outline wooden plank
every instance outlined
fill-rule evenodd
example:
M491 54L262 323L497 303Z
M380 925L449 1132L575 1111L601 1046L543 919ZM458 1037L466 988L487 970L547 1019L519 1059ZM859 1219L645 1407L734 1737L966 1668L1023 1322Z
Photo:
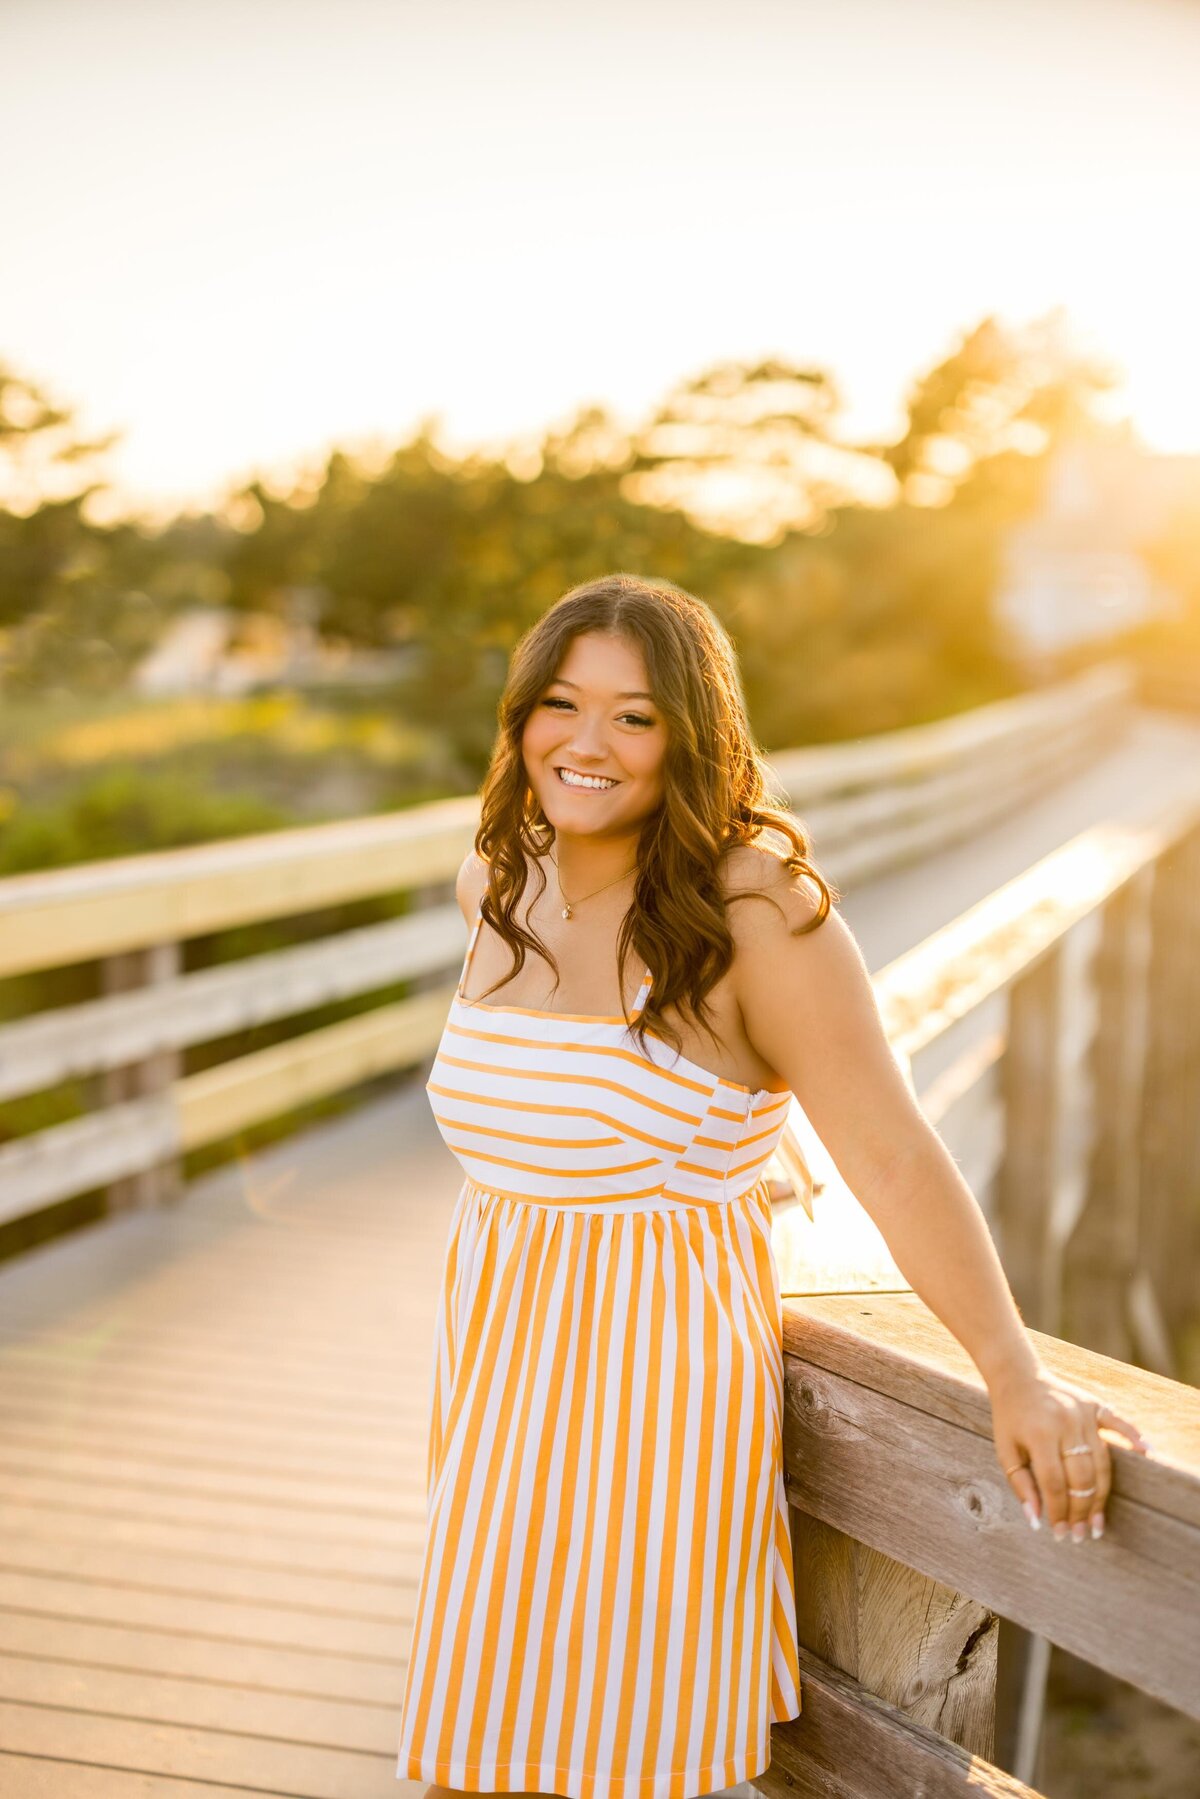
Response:
M1179 1516L1200 1503L1200 1476L1114 1448L1113 1488L1107 1504L1105 1538L1080 1545L1030 1530L996 1459L986 1404L981 1404L978 1430L962 1420L951 1422L922 1403L902 1403L863 1382L786 1355L785 1479L791 1504L895 1559L1194 1716L1200 1716L1200 1692L1195 1677L1200 1591L1200 1525ZM871 1308L899 1306L903 1301L870 1297ZM1106 1622L1119 1614L1123 1629L1113 1633ZM1082 1579L1080 1554L1089 1557Z
M105 1185L318 1098L344 1090L370 1078L421 1062L437 1044L453 992L453 986L385 1005L179 1079L160 1095L114 1104L104 1111L34 1133L0 1148L0 1223L21 1217L71 1195Z
M244 1398L262 1407L297 1396L322 1412L340 1409L343 1420L399 1418L411 1404L403 1379L397 1385L394 1354L390 1364L350 1352L279 1353L279 1367L272 1364L269 1332L237 1349L227 1336L208 1347L202 1337L180 1331L178 1343L165 1328L154 1329L152 1321L142 1329L123 1321L118 1335L94 1346L90 1339L46 1332L8 1344L0 1364L6 1380L23 1372L33 1378L40 1374L80 1383L83 1391L131 1375L142 1380L147 1390L175 1393L184 1385L212 1392L222 1404ZM397 1354L421 1335L432 1319L420 1314L394 1346Z
M1 1614L5 1652L13 1656L27 1656L48 1669L60 1662L80 1670L83 1680L95 1671L117 1670L172 1678L181 1683L209 1684L237 1693L287 1693L385 1708L396 1705L404 1687L405 1657L373 1657L300 1647L185 1634L167 1629L148 1629L112 1620L64 1618L54 1614L9 1611Z
M346 1513L368 1516L385 1512L389 1498L394 1499L397 1484L394 1476L358 1476L344 1463L328 1472L299 1465L275 1470L230 1462L214 1464L211 1458L122 1453L67 1443L24 1446L10 1438L12 1462L86 1482L99 1478L146 1492L172 1495L179 1492L292 1504L301 1512L319 1515Z
M259 1516L246 1517L240 1526L225 1517L189 1519L106 1510L90 1503L51 1509L43 1496L23 1491L21 1482L5 1481L5 1496L0 1502L0 1538L10 1565L19 1553L26 1568L39 1556L69 1557L84 1549L91 1557L112 1550L168 1553L177 1558L193 1558L198 1565L219 1564L285 1572L299 1568L307 1574L337 1575L354 1580L407 1581L425 1538L425 1519L421 1512L395 1517L359 1537L297 1528L291 1514L281 1510L279 1517L286 1530L272 1528Z
M1136 823L1113 823L1091 827L992 893L873 976L873 985L890 1042L911 1059L983 1002L1001 991L1055 946L1074 925L1118 890L1123 883L1194 827L1200 817L1200 780L1184 797L1152 808Z
M1080 951L1092 947L1078 935L1097 915L1081 918L1010 990L1007 1047L1001 1069L1005 1125L994 1212L998 1246L1010 1286L1026 1324L1055 1335L1060 1331L1064 1243L1084 1201L1092 1141L1079 1122L1092 1123L1090 1083L1071 1025L1083 1008L1087 971Z
M60 1445L68 1433L77 1449L119 1460L127 1454L160 1466L220 1466L233 1471L310 1478L350 1465L366 1485L390 1481L423 1450L427 1432L423 1418L389 1433L386 1439L367 1433L349 1441L343 1433L273 1431L251 1426L239 1431L216 1420L207 1429L197 1426L189 1408L159 1422L110 1401L107 1408L89 1406L83 1416L74 1404L17 1406L6 1396L0 1396L0 1430L13 1446L33 1453Z
M828 820L825 835L813 832L824 865L844 892L889 872L925 861L946 848L975 836L1025 803L1032 795L1072 776L1083 766L1088 752L1086 742L1063 744L1039 763L1036 781L1022 786L1006 778L981 782L978 768L973 772L973 797L952 810L940 811L935 804L907 818L899 814L894 823L873 833L843 832L839 819Z
M262 1440L287 1433L299 1437L310 1431L325 1442L364 1446L378 1443L384 1431L391 1440L424 1433L427 1409L421 1378L413 1374L411 1390L382 1391L377 1402L345 1411L332 1396L322 1403L300 1379L293 1389L277 1386L268 1397L249 1394L239 1382L215 1379L209 1370L201 1387L187 1383L186 1423L179 1407L184 1381L148 1377L132 1355L126 1365L132 1374L121 1380L120 1394L113 1392L111 1359L100 1369L66 1370L53 1358L36 1371L28 1363L6 1364L0 1357L1 1406L13 1416L35 1408L41 1416L72 1415L85 1405L93 1423L128 1418L133 1424L202 1432L208 1424ZM344 1391L354 1392L351 1381Z
M92 1581L0 1570L0 1613L12 1609L70 1622L117 1623L148 1631L172 1631L241 1643L363 1656L403 1663L414 1614L414 1594L398 1586L391 1614L378 1618L363 1611L331 1607L307 1610L285 1604L217 1599L189 1593L143 1591L120 1583Z
M991 1414L985 1386L969 1355L913 1292L891 1295L833 1294L783 1300L784 1356L826 1369L919 1411L991 1438ZM1041 1360L1049 1369L1105 1397L1117 1411L1132 1418L1156 1447L1153 1457L1127 1449L1119 1439L1105 1433L1125 1495L1149 1509L1200 1528L1200 1390L1031 1330L1029 1334Z
M179 1679L154 1669L84 1668L67 1661L48 1663L0 1650L0 1702L50 1707L97 1717L136 1718L141 1721L271 1738L300 1745L331 1746L382 1756L395 1755L399 1718L399 1688L384 1703L326 1696L318 1690L284 1692L231 1684L227 1679Z
M473 841L480 807L476 794L389 813L84 864L60 870L9 877L0 882L0 977L99 957L160 942L179 942L238 924L319 910L331 905L453 877Z
M789 1502L897 1561L935 1580L1195 1717L1200 1717L1200 1696L1195 1677L1200 1591L1200 1531L1127 1498L1118 1472L1106 1509L1106 1534L1100 1542L1057 1542L1048 1530L1032 1533L996 1461L992 1440L899 1407L862 1387L811 1367L789 1371L789 1416L786 1474ZM1106 1620L1120 1613L1121 1632L1106 1629ZM1089 1557L1085 1581L1079 1568L1083 1553Z
M870 1691L953 1742L987 1759L994 1759L993 1731L998 1619L976 1601L842 1533L823 1520L792 1505L790 1515L797 1602L798 1644L862 1683Z
M4 1491L12 1505L39 1507L79 1529L89 1528L93 1520L120 1519L136 1527L157 1524L214 1531L230 1542L256 1542L264 1533L278 1544L280 1554L292 1553L299 1560L308 1545L324 1542L341 1546L402 1544L420 1529L426 1512L423 1482L404 1482L398 1491L392 1512L297 1513L286 1501L272 1502L256 1496L246 1499L181 1490L164 1495L157 1484L146 1489L97 1478L80 1483L6 1454Z
M1135 685L1128 667L1114 662L1048 688L1019 694L931 722L832 745L819 745L771 753L767 759L778 784L803 807L811 794L826 795L884 784L891 785L919 779L957 759L977 756L982 760L992 759L1028 736L1045 739L1090 718L1111 719L1133 696Z
M289 1564L259 1566L240 1544L227 1545L225 1553L157 1549L143 1540L133 1544L94 1543L77 1535L40 1533L8 1536L0 1547L0 1572L150 1592L195 1596L232 1604L301 1606L346 1613L390 1623L407 1612L419 1578L421 1545L393 1556L388 1570L313 1570L297 1559Z
M453 984L390 1003L186 1077L174 1089L182 1147L192 1148L217 1140L262 1119L274 1117L308 1101L342 1091L366 1079L420 1062L433 1051L444 1027L454 988Z
M1140 1347L1158 1360L1164 1351L1169 1355L1169 1333L1185 1330L1195 1315L1200 1240L1200 1000L1200 829L1198 825L1162 858L1151 898L1152 936L1147 1064L1142 1111L1139 1228L1138 1312L1152 1319L1156 1311L1161 1321L1158 1330L1142 1330Z
M0 1029L0 1101L44 1089L67 1079L136 1062L152 1055L216 1039L236 1031L437 971L461 960L465 945L463 918L457 904L451 903L287 948L188 973L150 985L21 1019Z
M1138 1260L1138 1227L1141 1198L1141 1125L1149 1030L1149 971L1151 944L1151 897L1159 863L1141 869L1104 907L1096 976L1100 1007L1092 1073L1097 1095L1097 1130L1090 1164L1086 1206L1067 1249L1065 1306L1071 1340L1123 1361L1131 1360L1133 1347L1127 1313L1127 1294Z
M916 1794L922 1799L1039 1799L1033 1790L905 1713L830 1664L800 1648L801 1716L772 1727L770 1769L754 1777L754 1787L768 1799L897 1799Z
M123 1771L126 1778L144 1774L226 1784L276 1795L303 1795L305 1799L393 1799L397 1789L395 1756L269 1740L265 1737L69 1712L46 1711L38 1707L0 1702L0 1739L9 1755L46 1756L65 1763L82 1762Z
M66 1793L73 1799L131 1799L131 1774L127 1769L87 1766L47 1756L31 1757L12 1754L0 1749L0 1789L8 1799L62 1799ZM249 1793L255 1790L226 1782L216 1784L138 1774L136 1788L138 1799L229 1799L229 1794ZM414 1794L420 1790L411 1782Z
M100 1072L97 1089L102 1108L127 1100L166 1092L184 1070L180 1049L170 1045L155 1045L140 1053L109 1061ZM105 957L100 966L101 990L116 1004L122 1003L117 996L128 991L161 992L174 986L182 969L182 948L177 942L163 942ZM182 1194L182 1165L179 1156L172 1156L108 1185L105 1204L109 1213L178 1201Z

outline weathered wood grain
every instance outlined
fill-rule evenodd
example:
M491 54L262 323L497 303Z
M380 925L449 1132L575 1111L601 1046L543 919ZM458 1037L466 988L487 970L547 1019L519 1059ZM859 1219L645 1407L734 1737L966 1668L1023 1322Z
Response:
M909 1799L910 1795L926 1799L1038 1799L1030 1788L902 1712L847 1675L801 1647L799 1664L804 1706L800 1718L771 1727L772 1760L768 1770L754 1778L755 1787L769 1799Z

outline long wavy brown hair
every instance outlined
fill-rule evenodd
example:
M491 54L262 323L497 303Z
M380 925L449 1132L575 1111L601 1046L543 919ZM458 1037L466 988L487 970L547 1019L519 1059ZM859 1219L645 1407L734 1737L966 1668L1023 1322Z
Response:
M616 943L618 972L631 949L653 973L649 997L636 1026L624 1015L644 1054L646 1031L681 1049L680 1035L662 1016L668 1006L686 1009L714 1039L706 995L733 963L734 944L726 919L726 903L748 893L725 894L720 874L721 859L735 846L752 843L765 831L776 831L793 846L779 861L792 874L809 876L821 893L816 914L791 934L802 935L819 927L840 895L816 866L803 824L768 795L765 766L750 733L735 649L709 605L672 583L617 573L574 586L518 640L498 707L498 734L484 782L475 849L489 870L481 914L513 951L513 967L488 993L519 973L529 948L543 955L559 978L558 966L544 945L515 919L532 863L544 892L547 882L541 861L556 836L528 780L521 746L526 719L554 677L574 637L590 631L618 635L640 647L655 703L667 723L662 805L645 821L639 839L635 891Z

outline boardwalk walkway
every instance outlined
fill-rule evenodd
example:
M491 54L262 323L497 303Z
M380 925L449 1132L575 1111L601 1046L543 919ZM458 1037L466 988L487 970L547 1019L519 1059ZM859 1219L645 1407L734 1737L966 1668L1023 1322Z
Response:
M389 1098L195 1182L177 1209L116 1217L0 1266L0 1786L4 1799L211 1799L232 1793L307 1799L364 1799L424 1790L394 1777L399 1702L421 1539L429 1356L440 1261L457 1180L429 1118L420 1081L406 1078ZM984 836L846 898L843 909L875 969L1080 829L1168 786L1200 751L1200 728L1152 714L1105 763Z

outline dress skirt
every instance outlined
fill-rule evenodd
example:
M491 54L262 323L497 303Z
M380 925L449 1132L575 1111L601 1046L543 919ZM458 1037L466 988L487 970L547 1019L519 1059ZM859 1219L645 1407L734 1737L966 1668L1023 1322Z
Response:
M560 1206L490 1191L467 1178L452 1215L435 1336L427 1467L427 1533L404 1689L397 1774L459 1789L559 1793L575 1799L689 1799L751 1778L770 1764L770 1725L801 1712L791 1543L782 1469L782 1312L765 1181L723 1204Z

